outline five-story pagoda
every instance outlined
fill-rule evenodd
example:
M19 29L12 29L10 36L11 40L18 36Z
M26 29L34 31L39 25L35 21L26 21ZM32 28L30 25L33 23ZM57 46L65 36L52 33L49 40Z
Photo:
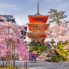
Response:
M33 40L38 41L42 44L44 44L44 41L46 37L46 35L45 31L48 29L49 25L48 23L47 25L48 16L41 15L39 12L39 3L38 1L37 8L37 14L33 15L29 15L28 18L29 16L29 22L28 27L30 32L28 33L28 37L31 39L35 39Z

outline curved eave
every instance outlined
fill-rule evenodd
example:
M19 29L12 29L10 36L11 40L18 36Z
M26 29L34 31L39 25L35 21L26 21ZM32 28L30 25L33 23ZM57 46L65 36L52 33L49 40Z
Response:
M28 24L29 30L31 31L35 31L33 32L37 31L41 31L39 32L43 31L43 32L47 30L49 26L49 24L42 25L38 25Z
M49 17L49 15L44 15L38 14L40 15L34 14L36 15L28 15L29 18L29 16L34 17L38 17L36 16L41 17L41 16L44 17L44 16L47 17L45 16Z
M31 38L38 38L36 39L41 38L46 38L46 34L38 34L28 33L28 37Z

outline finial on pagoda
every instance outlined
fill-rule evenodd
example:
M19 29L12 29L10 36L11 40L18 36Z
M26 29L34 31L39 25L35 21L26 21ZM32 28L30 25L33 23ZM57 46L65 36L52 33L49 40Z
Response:
M37 5L37 14L39 14L39 0L38 0Z
M37 2L37 15L41 14L39 12L39 0Z

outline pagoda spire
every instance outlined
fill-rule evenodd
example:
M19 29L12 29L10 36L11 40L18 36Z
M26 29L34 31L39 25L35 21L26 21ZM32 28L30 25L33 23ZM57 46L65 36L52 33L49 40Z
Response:
M37 15L41 14L39 12L39 0L37 2Z

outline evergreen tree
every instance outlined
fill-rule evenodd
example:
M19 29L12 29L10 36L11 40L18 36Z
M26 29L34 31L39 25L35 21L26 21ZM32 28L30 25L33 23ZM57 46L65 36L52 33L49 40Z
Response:
M50 9L49 14L49 19L51 19L50 24L52 22L56 22L59 26L61 22L61 19L63 19L67 17L65 14L64 16L65 12L63 11L59 11L55 9Z

